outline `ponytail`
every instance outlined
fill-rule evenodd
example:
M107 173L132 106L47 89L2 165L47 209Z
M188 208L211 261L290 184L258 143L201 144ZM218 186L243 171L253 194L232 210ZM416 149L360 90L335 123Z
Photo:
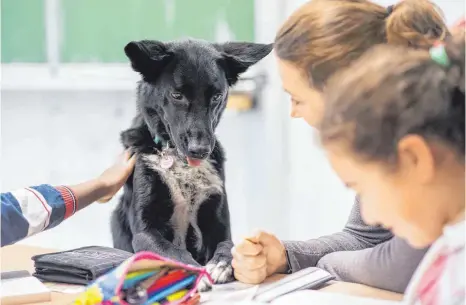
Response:
M419 48L429 48L436 41L445 39L449 33L447 25L445 24L443 15L438 7L430 1L426 0L404 0L393 6L391 14L388 15L385 25L385 29L388 43L394 45L398 45Z
M347 68L336 75L330 80L325 95L326 104L325 113L320 128L322 143L344 140L356 152L372 160L386 160L390 162L396 161L398 140L409 134L416 134L433 141L439 140L453 149L464 163L465 145L465 30L456 32L429 50L416 50L402 46L380 45L369 51Z
M305 72L311 86L318 89L324 88L328 79L340 69L346 67L370 49L376 45L385 44L397 45L427 49L437 40L444 40L448 35L448 30L440 10L431 2L427 0L403 0L395 5L387 8L369 0L312 0L304 4L291 15L282 26L276 36L274 46L275 52L280 59L291 63Z

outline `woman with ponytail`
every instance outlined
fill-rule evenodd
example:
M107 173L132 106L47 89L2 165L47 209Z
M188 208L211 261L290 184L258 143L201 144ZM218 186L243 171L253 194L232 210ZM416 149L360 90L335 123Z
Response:
M347 67L374 46L381 44L401 46L417 49L428 49L435 41L442 40L450 35L440 10L429 0L404 0L392 6L384 7L368 0L312 0L297 9L285 22L277 33L274 46L283 87L291 96L291 117L302 118L311 126L318 128L325 108L323 94L326 89L328 79L339 71ZM411 277L427 249L414 249L402 239L393 235L391 231L376 225L369 225L362 220L359 199L356 198L351 214L345 227L341 232L306 241L281 241L271 233L259 232L237 245L233 250L235 275L238 280L249 283L259 283L271 274L279 272L294 272L307 267L315 266L325 269L343 281L359 283L400 293L404 292Z

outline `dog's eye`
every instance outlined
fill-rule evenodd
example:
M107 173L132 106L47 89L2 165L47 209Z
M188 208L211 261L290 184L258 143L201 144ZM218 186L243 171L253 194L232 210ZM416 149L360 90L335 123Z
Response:
M217 102L221 101L223 97L223 94L218 93L220 94L216 94L212 97L212 101Z
M181 100L183 99L183 95L182 94L177 92L173 92L172 94L171 92L171 97L175 99L176 100Z

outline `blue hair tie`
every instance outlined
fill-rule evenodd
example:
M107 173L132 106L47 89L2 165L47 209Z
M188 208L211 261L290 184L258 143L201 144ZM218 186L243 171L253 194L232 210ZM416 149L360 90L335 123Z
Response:
M446 52L445 47L443 44L439 44L439 45L432 47L429 51L432 60L438 64L444 67L449 67L451 63L447 53Z

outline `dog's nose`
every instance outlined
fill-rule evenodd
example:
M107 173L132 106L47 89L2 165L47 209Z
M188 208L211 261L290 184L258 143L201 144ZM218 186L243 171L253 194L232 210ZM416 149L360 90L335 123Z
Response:
M210 146L208 145L203 144L199 143L189 143L188 146L188 152L190 156L191 157L197 159L203 159L207 157L210 153Z

